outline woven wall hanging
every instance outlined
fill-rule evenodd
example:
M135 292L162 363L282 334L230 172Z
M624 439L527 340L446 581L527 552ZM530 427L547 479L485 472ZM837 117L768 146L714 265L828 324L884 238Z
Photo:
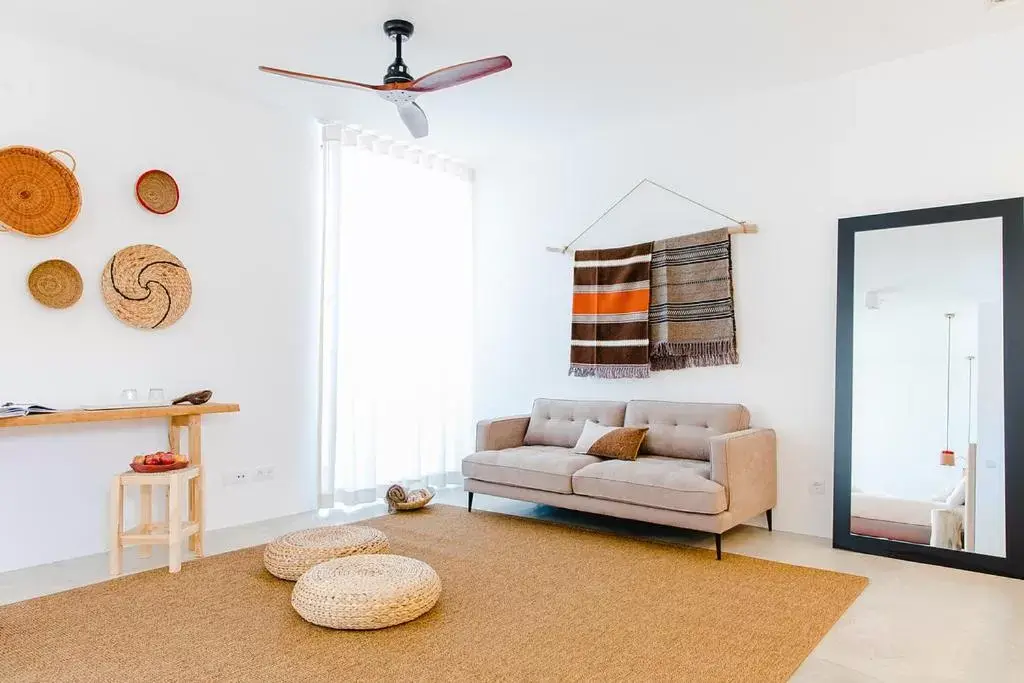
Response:
M42 262L33 268L28 277L28 288L33 297L40 303L48 307L58 309L68 308L78 302L83 292L83 281L78 270L69 262L55 259Z
M116 317L129 326L146 329L151 329L168 327L178 320L189 307L191 298L191 281L187 270L179 259L163 248L153 245L134 245L118 251L105 266L101 282L102 293L107 306Z
M172 176L163 170L150 170L141 175L136 184L136 196L140 204L150 212L158 214L167 214L171 212L177 207L180 196L178 185Z
M47 237L58 233L69 227L78 216L81 206L81 191L73 172L76 166L74 157L61 149L48 153L31 147L13 146L0 149L0 226L33 237ZM71 160L71 168L55 158L54 154L64 154Z

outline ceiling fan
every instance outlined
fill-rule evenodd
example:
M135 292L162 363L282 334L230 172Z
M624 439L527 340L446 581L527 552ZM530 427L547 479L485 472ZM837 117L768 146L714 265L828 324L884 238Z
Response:
M506 56L491 57L442 68L415 79L409 73L402 56L402 44L412 36L414 28L412 23L406 20L395 19L384 22L384 33L396 43L396 58L388 68L382 85L374 85L263 66L258 67L263 72L332 86L358 89L375 92L384 99L396 105L402 120L415 139L425 137L428 133L428 121L425 113L415 101L419 95L466 83L511 68L511 60Z

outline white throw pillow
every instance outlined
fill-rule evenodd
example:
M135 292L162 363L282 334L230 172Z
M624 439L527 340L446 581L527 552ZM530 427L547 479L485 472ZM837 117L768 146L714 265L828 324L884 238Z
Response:
M966 479L961 479L946 500L946 505L952 507L956 507L965 505L966 499Z
M945 488L938 494L932 498L932 502L935 502L945 504L950 497L956 489L956 485L951 485Z
M588 454L589 450L598 439L618 429L617 427L605 426L591 420L586 420L580 437L572 450L573 453L582 454Z

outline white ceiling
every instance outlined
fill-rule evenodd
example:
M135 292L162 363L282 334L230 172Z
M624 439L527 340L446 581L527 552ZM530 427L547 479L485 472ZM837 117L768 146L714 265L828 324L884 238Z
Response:
M427 95L420 100L433 122L429 143L473 158L472 144L496 135L525 136L538 129L577 131L595 125L606 128L655 107L684 108L707 96L831 75L1024 24L1024 2L991 9L987 0L567 0L181 0L168 3L125 0L4 0L4 29L39 34L179 79L266 100L322 118L362 122L390 134L405 136L390 105L366 94L289 81L257 73L255 66L265 64L367 82L379 82L394 50L380 28L385 18L410 18L417 31L405 52L414 76L445 65L496 54L510 55L514 69L457 89Z

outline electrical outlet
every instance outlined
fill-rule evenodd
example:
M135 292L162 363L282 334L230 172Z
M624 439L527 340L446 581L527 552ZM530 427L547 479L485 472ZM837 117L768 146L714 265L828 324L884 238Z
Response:
M225 486L229 486L241 484L248 482L251 478L249 472L244 470L232 472L223 474L223 482Z
M825 481L814 481L809 485L809 490L812 495L825 495Z
M264 481L274 479L274 470L273 466L264 466L255 468L254 481Z

